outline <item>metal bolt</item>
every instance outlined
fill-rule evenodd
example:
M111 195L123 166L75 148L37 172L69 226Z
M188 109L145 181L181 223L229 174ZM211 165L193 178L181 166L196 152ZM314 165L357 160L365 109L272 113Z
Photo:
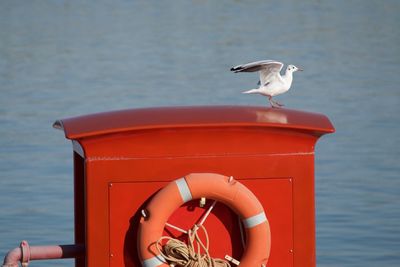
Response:
M143 210L142 208L141 213L143 217L143 218L147 218L148 216L148 214L146 210L144 208Z
M205 197L201 197L199 205L202 209L205 205L206 203L206 198Z

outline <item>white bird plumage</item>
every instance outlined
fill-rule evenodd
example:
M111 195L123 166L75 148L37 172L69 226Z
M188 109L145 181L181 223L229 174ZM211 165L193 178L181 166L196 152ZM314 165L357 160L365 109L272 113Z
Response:
M281 76L280 71L282 70L284 63L273 60L262 60L232 67L231 70L236 73L239 72L254 72L259 71L260 73L259 88L245 91L242 93L251 94L260 94L268 97L268 99L272 107L280 107L284 105L272 100L272 97L286 92L290 89L293 79L293 72L300 71L303 70L293 65L288 65L286 69L285 74Z

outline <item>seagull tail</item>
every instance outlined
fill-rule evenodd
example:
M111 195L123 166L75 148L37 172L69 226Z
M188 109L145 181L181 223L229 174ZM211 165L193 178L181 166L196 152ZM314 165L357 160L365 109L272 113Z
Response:
M251 94L260 93L259 89L252 89L242 92L244 94Z

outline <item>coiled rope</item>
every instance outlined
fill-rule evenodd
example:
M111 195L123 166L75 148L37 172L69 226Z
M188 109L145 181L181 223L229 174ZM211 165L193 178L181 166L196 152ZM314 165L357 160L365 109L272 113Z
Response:
M209 253L209 239L208 234L204 226L200 224L196 224L193 228L188 231L188 244L180 240L166 236L161 237L156 243L157 250L168 262L171 266L184 267L231 267L228 261L222 259L216 258L212 258ZM198 232L201 228L205 235L206 242L204 244L199 237ZM165 245L162 245L162 241L168 240ZM204 253L202 254L202 250Z

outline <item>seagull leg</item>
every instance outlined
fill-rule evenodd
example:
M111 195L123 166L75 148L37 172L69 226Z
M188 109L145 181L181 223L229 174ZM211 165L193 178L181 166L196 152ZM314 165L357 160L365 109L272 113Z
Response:
M284 105L278 102L271 99L271 101L277 106L275 107L280 107L284 106Z
M271 104L271 107L275 107L274 106L272 99L272 96L268 95L268 99L270 104Z
M272 101L272 96L268 96L268 99L273 109L274 108L279 108L283 106L283 104L281 104L273 100Z

